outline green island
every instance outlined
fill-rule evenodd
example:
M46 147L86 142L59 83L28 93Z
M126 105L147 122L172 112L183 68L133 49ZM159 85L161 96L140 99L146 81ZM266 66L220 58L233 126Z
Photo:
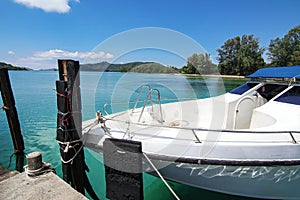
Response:
M12 70L20 70L27 71L32 70L32 69L24 67L13 66L13 65L2 62L0 62L0 69L7 68L5 69Z
M99 62L101 63L89 64L81 64L81 71L88 71L109 72L123 72L144 73L179 73L179 69L178 68L169 66L165 66L159 63L153 62L133 62L121 64L113 64L106 62Z

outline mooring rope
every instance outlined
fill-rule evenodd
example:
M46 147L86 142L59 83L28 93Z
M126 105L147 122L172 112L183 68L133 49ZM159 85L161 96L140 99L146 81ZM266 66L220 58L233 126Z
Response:
M42 162L42 166L39 168L35 170L30 170L27 164L26 166L25 164L24 169L24 170L27 175L31 177L35 177L40 175L43 174L50 172L56 173L56 172L55 168L51 168L51 164L50 163Z
M13 153L10 155L9 164L7 168L9 169L11 165L12 158L14 155L14 153Z
M67 142L57 141L60 145L66 145L65 150L64 148L64 153L66 153L70 150L69 149L73 148L75 152L74 156L68 160L67 161L62 158L62 155L61 157L61 161L65 164L72 163L73 161L82 149L83 149L86 137L83 137L83 140L80 139ZM95 126L97 125L97 120L96 120L90 124L86 125L88 126L83 127L83 130L89 127L90 127L86 133L84 134L88 134L91 129ZM78 143L82 142L82 143L80 147L76 152L76 150L75 146L79 144ZM71 144L75 144L74 143L76 144L72 146Z
M62 130L60 131L67 132L71 129L67 130L67 126L69 125L71 117L73 116L73 112L71 110L70 104L69 100L71 95L71 92L66 89L63 94L58 92L54 89L55 93L56 92L57 96L65 98L67 112L62 112L59 110L58 109L58 114L59 126L57 130ZM80 153L84 146L84 141L83 141L80 139L76 140L70 141L67 142L64 142L57 140L62 149L63 147L62 145L64 145L64 149L63 151L66 155L71 148L73 148L75 153L73 157L68 160L64 160L61 154L61 159L62 163L66 164L70 163L72 164L77 155ZM88 127L94 124L96 122L94 122L92 123L86 127L83 128L83 130ZM77 146L80 145L80 146L77 151L76 149L76 145ZM93 126L87 131L89 132L90 130ZM81 142L81 146L80 144Z
M145 157L151 166L155 171L160 178L169 190L171 192L175 198L175 199L180 200L180 199L174 191L167 182L156 167L155 166L153 163L146 154L146 153L143 152L144 157Z
M89 124L82 128L82 130L84 130L89 127L92 126L88 131L85 133L88 133L96 124L97 125L96 121L97 123L97 118L95 121ZM91 125L95 125L94 126L93 126Z
M65 164L67 164L71 162L71 165L73 161L79 153L83 148L84 144L81 139L78 140L76 140L68 142L63 142L59 141L57 142L61 145L66 145L65 150L64 148L64 153L66 153L70 150L69 149L73 148L75 152L74 156L68 160L66 162L62 157L61 155L61 161ZM80 144L79 143L79 142L82 142L81 146L79 148L77 152L75 146ZM74 144L72 143L76 143L75 145L71 146L71 144Z

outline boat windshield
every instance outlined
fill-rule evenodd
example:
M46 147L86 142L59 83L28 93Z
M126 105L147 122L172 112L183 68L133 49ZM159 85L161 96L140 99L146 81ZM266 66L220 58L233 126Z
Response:
M270 82L272 83L267 83L262 87L257 90L258 93L263 97L269 101L270 100L280 93L288 87L288 85L283 83L274 83Z
M263 86L257 89L257 92L268 101L284 90L288 87L288 85L283 83L269 82ZM235 89L231 91L229 93L241 95L249 90L259 84L259 82L247 82L246 84L242 85Z
M245 93L245 92L259 84L259 82L248 82L236 88L231 91L230 92L230 93L235 94L241 95L241 94Z
M279 97L274 100L274 101L286 103L298 105L300 105L300 86L295 86L283 94Z

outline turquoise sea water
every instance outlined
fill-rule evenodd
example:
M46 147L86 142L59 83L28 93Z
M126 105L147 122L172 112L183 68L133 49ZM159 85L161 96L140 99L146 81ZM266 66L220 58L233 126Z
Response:
M127 102L133 100L138 94L137 89L144 84L148 84L157 89L161 92L162 103L175 101L170 99L201 98L218 95L230 90L246 81L242 79L227 79L208 77L204 78L198 77L189 77L178 75L150 74L122 73L107 73L81 72L82 114L84 120L94 118L96 110L102 110L104 104L111 102ZM58 175L61 176L61 164L58 145L55 139L56 135L56 124L57 110L55 86L55 82L58 78L58 72L40 71L10 71L9 74L14 94L22 132L25 143L25 153L36 151L42 152L43 160L52 164L56 170ZM97 155L91 151L85 150L86 162L90 169L88 175L96 192L101 199L105 199L105 185L104 168L101 162L101 156ZM181 199L245 199L241 197L232 196L206 191L172 182L169 182ZM5 167L9 167L10 156L13 152L13 148L5 113L4 111L0 113L0 163ZM173 199L171 194L163 184L161 180L148 174L144 174L144 189L145 199ZM127 104L120 106L114 106L107 108L111 112L115 112L126 109L132 106ZM15 161L12 157L10 169L15 169Z

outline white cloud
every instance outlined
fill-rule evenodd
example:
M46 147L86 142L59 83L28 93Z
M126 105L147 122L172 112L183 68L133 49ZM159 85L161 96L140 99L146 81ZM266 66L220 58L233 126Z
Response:
M10 50L10 51L7 52L8 54L13 55L15 54L15 52Z
M30 8L38 8L43 10L46 12L51 12L66 13L70 11L69 0L14 0L14 2L24 5ZM81 1L77 0L73 0L78 3Z
M53 50L34 52L31 56L25 57L21 57L7 58L5 61L8 63L18 66L26 67L34 69L42 69L57 68L57 60L60 59L69 59L78 60L81 64L88 63L95 63L105 61L109 61L115 57L111 54L103 51L95 52L86 52L70 51L66 51L59 49L51 49Z
M54 50L39 52L34 53L34 57L38 59L44 59L63 58L82 59L109 59L113 58L113 55L109 53L106 53L102 51L98 52L83 52L73 51L75 52L66 51L58 49L54 49Z

